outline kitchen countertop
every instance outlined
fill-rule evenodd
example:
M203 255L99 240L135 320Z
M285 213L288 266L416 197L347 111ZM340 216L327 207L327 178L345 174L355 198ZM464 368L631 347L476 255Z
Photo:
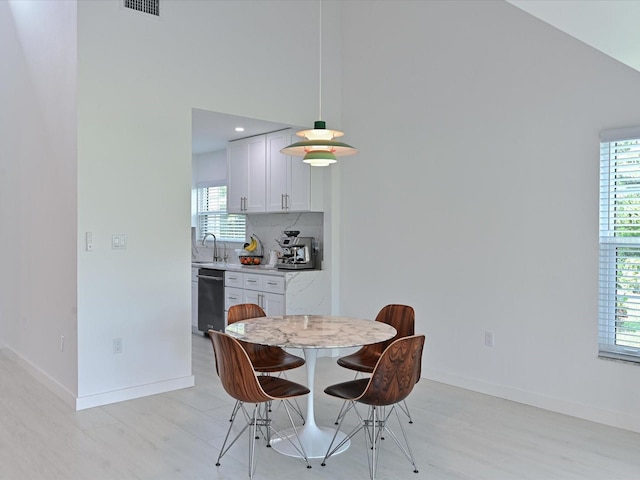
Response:
M219 270L228 270L270 274L279 274L283 275L288 272L298 272L304 270L278 270L277 268L264 265L249 266L238 264L222 262L192 262L192 268L207 268Z

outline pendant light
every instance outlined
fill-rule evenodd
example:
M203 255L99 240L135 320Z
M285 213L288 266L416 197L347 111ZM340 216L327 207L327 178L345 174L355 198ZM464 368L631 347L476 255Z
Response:
M322 120L315 121L313 129L298 131L296 135L305 139L305 140L294 143L282 149L281 153L288 155L299 156L303 156L303 162L310 164L312 166L327 166L337 162L336 157L353 155L359 152L353 147L345 143L334 140L344 135L341 131L326 129L326 123ZM319 0L319 113L319 119L322 119L322 0Z

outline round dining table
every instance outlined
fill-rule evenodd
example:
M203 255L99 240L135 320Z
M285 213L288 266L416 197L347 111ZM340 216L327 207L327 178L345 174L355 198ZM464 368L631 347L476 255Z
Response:
M308 458L324 458L335 432L335 428L321 427L316 424L314 408L314 384L317 354L319 349L328 349L354 347L381 342L396 336L395 328L385 323L366 319L327 315L285 315L254 318L240 321L227 326L226 333L240 340L252 343L289 348L303 348L306 361L307 387L310 391L307 397L307 412L305 424L297 430ZM272 439L272 448L285 455L298 457L300 456L287 440ZM336 445L347 435L337 431ZM337 454L350 447L347 441Z

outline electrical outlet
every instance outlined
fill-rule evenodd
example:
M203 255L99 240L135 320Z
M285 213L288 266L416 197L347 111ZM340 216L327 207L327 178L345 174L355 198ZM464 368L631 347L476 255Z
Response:
M113 339L113 353L116 354L121 354L123 351L123 343L122 338L117 338Z
M490 331L485 331L485 341L484 339L485 346L489 347L493 347L494 345L494 333Z

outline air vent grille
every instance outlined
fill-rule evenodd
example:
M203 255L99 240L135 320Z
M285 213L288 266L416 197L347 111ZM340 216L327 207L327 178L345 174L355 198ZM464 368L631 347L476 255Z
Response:
M141 12L153 15L158 16L160 15L159 10L159 0L124 0L124 7L132 9Z

